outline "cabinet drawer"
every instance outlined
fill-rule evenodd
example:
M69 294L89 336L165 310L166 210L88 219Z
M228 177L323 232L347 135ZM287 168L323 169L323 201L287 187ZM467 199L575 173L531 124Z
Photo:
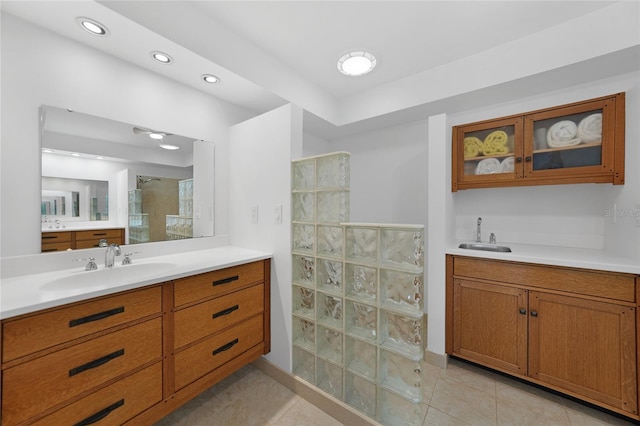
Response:
M73 403L34 423L33 426L93 424L92 420L102 419L98 424L103 425L120 425L155 404L162 400L162 364L159 362Z
M79 304L17 319L6 320L3 324L2 342L3 354L3 363L16 358L118 325L150 315L161 313L161 288L158 286L150 288Z
M71 242L71 231L62 231L60 232L42 232L41 237L42 243L52 243Z
M175 382L176 390L180 389L229 361L249 349L263 341L263 315L257 315L236 326L175 354Z
M42 253L58 251L65 251L73 248L72 246L72 242L70 241L66 241L68 242L47 243L43 243L41 246L41 251Z
M475 278L562 291L629 302L636 302L634 276L629 274L601 272L588 270L526 264L460 257L456 257L454 261L454 275Z
M122 229L117 229L102 229L96 230L76 231L76 241L83 240L96 240L105 239L109 240L113 239L118 241L112 241L118 244L122 234Z
M175 312L175 348L179 348L187 344L239 322L263 311L264 305L264 286L261 284L242 290Z
M262 260L244 265L237 266L184 278L175 281L175 306L178 307L184 304L197 301L201 299L210 298L231 291L235 288L252 283L257 283L264 280L264 264Z
M108 381L116 378L146 363L161 360L162 352L161 319L157 318L68 348L7 369L3 371L2 399L3 424L14 424L19 423L47 409L76 397Z

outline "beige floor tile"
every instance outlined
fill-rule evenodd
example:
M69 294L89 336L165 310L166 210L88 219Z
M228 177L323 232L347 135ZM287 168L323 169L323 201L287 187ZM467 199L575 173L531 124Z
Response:
M626 420L599 410L592 408L580 403L564 398L562 402L565 407L572 426L627 426L635 424L629 420Z
M496 397L484 391L477 388L442 375L438 380L429 405L449 415L473 425L490 425L494 426L497 424L496 411Z
M496 386L496 380L497 374L481 368L455 359L451 359L448 364L446 369L441 369L441 377L446 377L466 384L495 396Z
M470 426L470 424L449 415L438 410L433 407L429 407L423 426Z
M439 375L440 377L441 370L440 368L425 362L422 366L421 377L421 385L422 389L423 403L429 403L437 382Z
M340 426L343 424L338 421L312 404L303 399L299 399L281 418L271 423L275 426Z
M516 405L528 413L544 417L559 419L558 421L568 421L566 411L561 402L561 397L544 390L535 387L512 379L504 378L508 380L497 380L496 390L498 406L498 414L500 419L501 407L507 410L514 411Z
M536 406L519 405L511 401L498 399L497 404L497 417L499 426L535 426L542 425L565 426L571 426L570 421L565 409L560 406L556 407L549 403L548 410L541 410Z

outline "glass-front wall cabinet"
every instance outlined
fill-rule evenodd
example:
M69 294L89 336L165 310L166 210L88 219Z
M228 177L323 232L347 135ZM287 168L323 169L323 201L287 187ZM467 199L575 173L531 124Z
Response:
M452 190L487 187L559 184L566 183L603 183L624 184L624 92L615 95L522 114L458 126L453 128L453 167Z

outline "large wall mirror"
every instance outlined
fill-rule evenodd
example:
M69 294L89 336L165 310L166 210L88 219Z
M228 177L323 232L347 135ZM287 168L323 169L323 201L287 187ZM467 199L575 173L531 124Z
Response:
M126 244L154 242L214 235L214 150L213 143L131 124L119 122L59 107L41 106L42 176L41 201L42 233L54 231L111 228L125 228Z

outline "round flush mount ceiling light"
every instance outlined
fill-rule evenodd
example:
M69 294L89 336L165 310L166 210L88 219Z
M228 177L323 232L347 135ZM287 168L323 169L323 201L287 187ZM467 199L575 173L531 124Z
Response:
M91 34L99 36L106 36L110 34L108 28L99 22L90 18L84 17L77 17L76 21L83 29Z
M150 53L151 57L158 62L164 64L169 64L173 62L173 59L167 54L162 52L156 51L154 51Z
M359 76L364 75L372 71L376 65L377 61L374 55L365 51L353 51L344 55L338 60L337 67L340 72L348 76Z
M156 140L162 140L165 134L159 133L151 132L153 133L149 133L149 137Z
M167 144L160 144L159 147L168 150L177 150L181 148L178 146Z
M217 76L210 74L204 74L200 77L206 82L212 84L218 83L220 80Z

